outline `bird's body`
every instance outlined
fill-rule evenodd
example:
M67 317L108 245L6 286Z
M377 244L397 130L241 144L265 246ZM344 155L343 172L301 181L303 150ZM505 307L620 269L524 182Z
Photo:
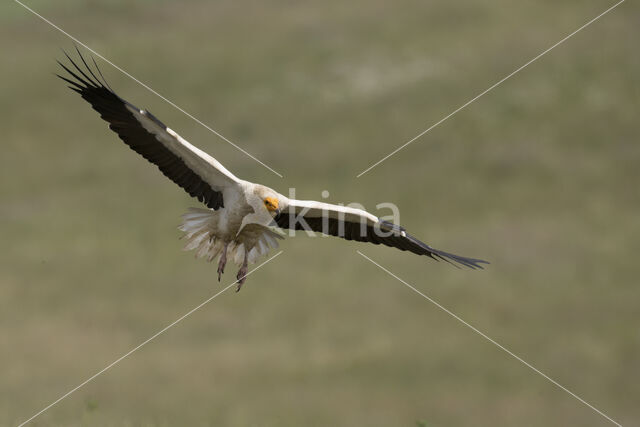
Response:
M258 185L242 180L238 185L226 189L223 194L226 206L216 210L211 209L193 208L183 215L183 224L178 228L185 233L183 237L186 241L185 250L195 250L196 257L212 261L219 256L223 256L224 261L219 264L219 275L223 273L226 258L242 266L255 263L259 257L267 254L270 249L278 247L277 239L282 239L281 235L273 231L267 226L246 220L256 213L250 203L251 197L246 197L247 194L253 195L264 190ZM238 274L238 280L242 280L247 271Z
M237 178L213 157L189 143L147 111L139 109L115 94L108 85L94 61L95 69L102 79L97 77L78 51L85 68L81 68L67 56L76 72L61 64L71 77L58 76L64 80L92 106L127 145L159 168L163 174L206 205L207 209L193 208L183 215L183 223L179 228L185 233L186 249L195 251L196 255L212 261L219 257L218 279L223 272L227 259L241 265L237 278L240 288L246 277L248 266L277 245L284 229L318 232L351 240L381 244L474 268L482 268L483 260L463 257L434 249L410 235L402 227L385 221L361 209L319 202L290 199L268 187Z

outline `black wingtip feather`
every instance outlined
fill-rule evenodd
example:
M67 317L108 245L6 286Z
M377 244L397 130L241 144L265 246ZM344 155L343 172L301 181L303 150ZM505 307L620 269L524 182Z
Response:
M86 87L81 85L77 82L76 82L58 74L54 74L58 77L68 83L75 86L77 88L81 91L81 90L86 89Z
M95 88L96 87L90 84L81 77L69 69L69 68L59 61L57 61L60 66L79 82L85 85L84 89L89 89L89 87L91 87Z
M426 251L443 260L457 267L459 266L457 264L473 269L485 269L481 264L490 264L487 261L479 259L465 257L453 254L433 248L409 234L406 234L406 238Z
M73 61L66 51L63 50L64 53L76 70L87 80L89 86L90 85L94 87L94 88L98 88L101 86L99 83L97 84ZM84 62L84 58L82 56L78 51L80 57L83 62Z
M91 58L93 62L95 67L99 74L102 78L102 81L106 86L109 90L113 92L106 79L102 73L96 62L94 57L92 56Z
M86 68L94 79L95 79L95 81L101 85L102 85L98 77L94 74L92 70L89 66L84 58L81 53L77 46L75 46L77 52L79 56Z

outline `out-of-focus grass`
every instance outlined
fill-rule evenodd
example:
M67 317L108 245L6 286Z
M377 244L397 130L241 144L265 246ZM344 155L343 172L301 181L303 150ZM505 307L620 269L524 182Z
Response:
M286 176L281 180L106 64L102 67L110 82L127 100L148 109L243 178L264 183L284 192L293 185L301 198L318 198L325 188L333 202L398 203L403 226L436 247L493 261L485 272L469 272L385 248L303 236L283 242L284 254L251 277L242 293L225 294L41 416L36 425L414 425L601 425L605 420L422 299L355 253L358 248L625 425L639 423L640 339L638 335L640 224L638 117L639 106L638 6L629 1L360 179L356 174L609 6L608 2L344 2L311 3L239 1L208 2L70 1L29 1L29 5ZM179 251L178 215L195 202L124 146L88 106L53 76L60 47L71 49L71 42L11 1L0 6L2 152L0 190L0 326L0 425L20 422L218 290L214 267Z

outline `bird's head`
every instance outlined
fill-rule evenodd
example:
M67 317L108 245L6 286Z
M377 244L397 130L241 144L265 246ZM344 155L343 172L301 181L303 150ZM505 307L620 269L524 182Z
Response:
M258 214L262 212L268 213L270 218L274 218L282 212L287 207L287 199L275 191L265 186L259 185L255 185L253 195L255 202L250 204L253 206L255 212Z
M241 225L237 233L239 234L246 226L252 224L259 225L264 227L277 229L277 225L275 219L288 205L288 199L282 195L265 186L251 183L250 190L245 192L246 202L252 209L253 212L249 212L243 217Z
M268 196L263 199L264 208L265 207L273 216L277 216L280 212L280 205L278 197Z

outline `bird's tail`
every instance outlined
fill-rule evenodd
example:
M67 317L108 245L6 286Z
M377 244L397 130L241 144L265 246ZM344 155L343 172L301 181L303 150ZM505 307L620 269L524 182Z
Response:
M188 212L182 215L183 221L182 225L178 228L185 233L181 238L186 241L184 251L194 250L196 258L206 258L210 263L221 254L225 244L225 241L217 236L217 227L219 211L215 211L211 209L195 208L190 208ZM277 248L278 244L276 240L269 232L265 232L260 236L252 247L246 249L248 252L248 263L253 264L261 256L266 254L270 248ZM227 258L236 264L241 265L244 259L245 253L245 244L232 241L227 246Z

